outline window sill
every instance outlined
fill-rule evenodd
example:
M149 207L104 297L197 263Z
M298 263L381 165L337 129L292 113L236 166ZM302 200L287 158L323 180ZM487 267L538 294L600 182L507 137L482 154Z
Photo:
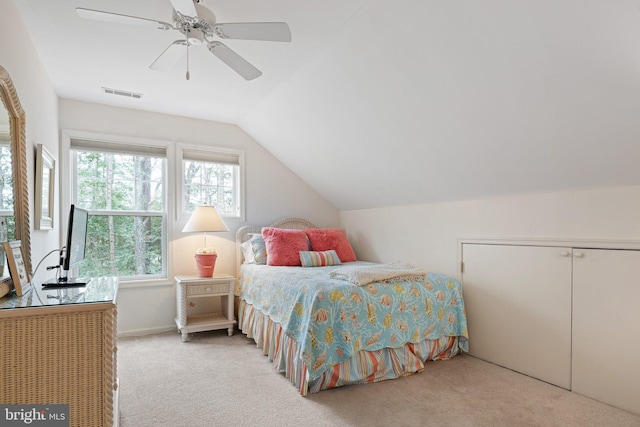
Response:
M174 286L174 281L168 278L156 278L152 279L120 279L119 288L122 289L145 288L157 287L170 286Z

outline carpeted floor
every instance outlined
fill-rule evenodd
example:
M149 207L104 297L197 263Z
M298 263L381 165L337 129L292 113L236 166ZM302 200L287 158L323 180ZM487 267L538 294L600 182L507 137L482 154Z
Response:
M230 338L225 330L193 334L190 342L182 344L179 333L175 332L119 340L118 369L120 384L120 418L122 427L242 426L538 426L640 426L640 417L466 355L457 356L448 361L429 362L423 372L411 376L369 385L343 387L302 397L294 386L275 370L253 341L238 333Z

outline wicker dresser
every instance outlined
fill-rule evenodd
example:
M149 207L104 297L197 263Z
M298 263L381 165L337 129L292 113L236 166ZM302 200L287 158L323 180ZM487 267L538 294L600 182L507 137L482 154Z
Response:
M110 427L118 425L118 387L116 365L116 349L117 318L116 301L118 282L116 278L93 278L86 287L45 290L38 285L31 291L21 297L12 294L0 299L0 391L0 404L69 404L69 426L88 427Z

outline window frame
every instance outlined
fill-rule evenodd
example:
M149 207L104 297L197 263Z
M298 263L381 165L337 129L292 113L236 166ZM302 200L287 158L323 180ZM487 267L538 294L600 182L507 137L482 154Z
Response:
M237 157L238 163L238 173L236 179L236 184L238 193L237 198L237 203L239 204L238 215L227 215L219 213L224 219L245 221L245 154L243 150L232 149L223 147L178 143L176 150L176 159L175 163L177 176L175 194L176 192L176 217L180 220L186 220L190 216L185 201L185 185L184 160L192 160L216 163L216 157L225 157L230 156ZM194 153L190 157L189 153Z
M170 141L166 141L132 137L127 137L64 129L62 134L60 147L61 151L60 186L61 219L60 224L60 242L64 241L67 232L68 210L64 208L77 200L76 166L74 150L72 140L82 140L105 148L103 152L108 152L124 154L133 154L137 151L129 147L134 146L140 148L137 154L144 155L145 148L153 151L164 150L164 156L154 156L164 158L163 200L162 204L163 208L162 212L146 211L123 211L89 210L89 215L106 215L129 216L134 212L144 216L157 216L162 218L162 243L163 261L162 274L143 276L118 276L120 283L127 287L150 286L160 284L164 285L173 283L170 279L173 275L171 246L168 241L172 238L171 228L172 220L170 207L173 200L169 183L175 175L175 169L171 161L174 157L174 150ZM67 168L63 165L68 161ZM101 151L97 147L94 151ZM119 151L118 147L124 148Z

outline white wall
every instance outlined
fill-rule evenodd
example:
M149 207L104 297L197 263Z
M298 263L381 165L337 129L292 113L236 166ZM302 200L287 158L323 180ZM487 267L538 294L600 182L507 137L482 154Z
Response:
M335 226L339 224L339 211L266 151L254 140L238 127L234 125L141 111L71 100L61 99L60 104L60 129L155 140L176 143L200 144L244 150L245 156L245 204L246 222L235 220L226 220L229 232L210 235L207 240L216 248L218 255L215 272L235 275L235 231L242 225L265 225L285 216L302 216L321 226ZM173 328L176 309L174 281L165 281L164 285L144 286L122 285L119 296L119 331L123 334L145 333ZM180 232L186 219L175 219L175 208L170 206L170 262L169 275L197 274L193 254L196 248L202 245L200 235L185 235ZM169 183L170 201L174 199L174 182ZM63 187L67 187L69 183L62 183Z
M341 212L341 225L346 228L357 256L361 259L382 262L401 260L413 263L428 270L459 277L457 244L459 238L503 237L587 239L602 240L640 240L640 186L634 186L557 192L454 202L426 204Z
M640 67L640 31L637 2L626 0L592 1L510 1L498 0L426 1L414 0L402 1L369 0L337 31L328 33L325 41L312 56L244 118L240 125L341 210L350 210L590 187L640 185L640 171L634 159L640 158L637 80ZM331 161L335 173L326 174L326 164Z
M0 0L0 60L0 64L7 70L11 77L26 115L27 160L29 188L32 260L33 268L51 250L59 247L59 221L54 222L54 231L34 231L34 195L35 145L41 143L52 153L58 152L58 99L56 94L18 13L12 1L8 0ZM39 272L35 278L41 277Z

